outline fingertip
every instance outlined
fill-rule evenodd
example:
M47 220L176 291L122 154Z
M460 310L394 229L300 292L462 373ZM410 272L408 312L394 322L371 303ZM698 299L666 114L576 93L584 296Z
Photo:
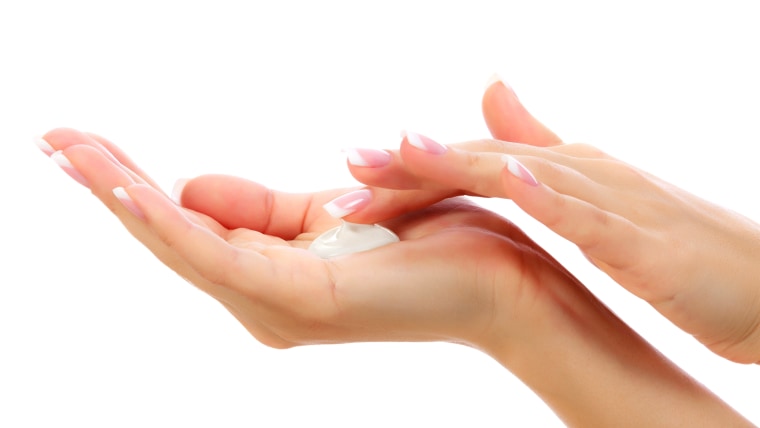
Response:
M354 159L353 162L350 156L347 162L347 166L350 173L357 181L365 185L394 189L404 189L417 188L420 184L418 178L408 169L403 160L400 150L351 149L357 151L357 155L362 157L362 160Z
M368 205L372 200L372 191L369 189L358 189L342 195L329 201L322 206L325 211L332 217L337 219L345 217L362 209Z
M182 206L182 195L186 184L191 180L186 178L180 178L174 183L171 193L171 199L178 205Z
M367 224L383 222L420 210L448 198L460 195L460 191L448 189L428 190L415 189L405 190L396 190L381 188L371 188L372 194L372 199L360 209L344 216L343 220L351 222Z
M531 171L514 157L510 155L503 155L502 160L505 164L506 171L521 182L533 187L537 187L539 183Z
M505 83L498 75L489 80L489 84L484 92L482 100L482 113L489 131L494 138L505 141L514 141L536 146L550 146L562 144L561 139L532 115L521 102L512 87Z
M72 128L65 128L55 128L40 136L36 141L38 147L46 153L51 149L53 152L64 149L72 145L85 144L87 143L87 137L81 132Z
M125 208L133 215L138 218L142 220L146 220L145 215L142 210L137 203L133 200L131 196L124 187L119 186L112 189L113 194L122 205Z
M57 151L41 136L37 136L35 137L34 138L34 142L37 147L46 155L49 157L50 156Z
M505 84L497 74L490 78L488 82L482 98L481 105L483 116L491 134L494 138L507 141L513 140L511 133L513 127L509 123L523 113L523 109L521 104L517 99L510 87ZM514 128L518 128L520 124L515 124Z
M59 128L54 128L48 131L41 136L44 139L48 141L64 137L70 135L75 134L79 134L78 130L72 128L62 127L57 127Z
M501 86L509 90L513 95L514 92L511 86L497 73L493 73L489 78L485 86L485 92L487 92L495 85Z
M391 163L392 157L388 151L368 148L347 148L342 150L346 154L348 165L353 166L367 168L379 168L387 166Z
M426 136L416 133L408 131L403 131L402 146L404 141L414 148L426 153L436 155L441 155L447 152L447 147Z
M501 180L502 190L507 198L511 199L514 203L529 215L534 216L534 211L536 206L540 206L546 196L545 186L537 180L535 176L522 162L518 161L516 157L508 155L504 155L500 158L503 162L503 167L501 173Z
M76 181L83 186L89 189L91 188L91 184L79 168L72 163L69 157L65 154L63 150L59 150L54 152L50 155L50 159L54 161L68 176Z

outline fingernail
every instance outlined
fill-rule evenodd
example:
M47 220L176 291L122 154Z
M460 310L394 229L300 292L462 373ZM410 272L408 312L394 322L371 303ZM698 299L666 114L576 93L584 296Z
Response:
M123 187L115 187L112 191L116 197L127 210L135 216L145 221L145 216L141 209L138 207Z
M496 73L493 73L489 78L486 84L486 89L490 88L493 84L497 83L502 81L501 77Z
M332 217L341 218L357 211L367 205L371 199L371 191L367 189L362 189L345 194L323 205L323 207Z
M177 205L181 205L181 199L183 190L189 179L183 179L178 179L173 186L171 194L171 198Z
M523 164L518 161L513 157L509 155L503 155L502 160L506 163L506 167L511 174L519 179L524 182L532 186L536 186L539 184L533 175Z
M55 151L55 149L46 141L42 138L41 137L37 137L36 139L35 137L35 143L41 151L47 155L47 156L51 156Z
M88 180L75 168L61 150L51 153L50 157L65 172L72 178L79 183L88 188L90 187Z
M381 167L390 164L391 156L387 151L374 149L353 148L349 149L344 149L344 151L347 155L347 159L350 165L363 167Z
M447 150L446 146L442 145L427 137L411 132L407 131L403 131L402 136L413 146L419 149L429 153L439 155L445 153Z
M486 84L486 90L488 89L495 84L500 83L513 93L514 93L514 91L512 87L502 79L500 75L496 73L493 73L489 78Z

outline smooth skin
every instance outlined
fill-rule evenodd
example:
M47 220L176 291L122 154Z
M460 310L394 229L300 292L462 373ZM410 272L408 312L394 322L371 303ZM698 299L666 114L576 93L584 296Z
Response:
M571 275L506 219L457 197L419 209L421 195L433 201L451 192L373 190L377 199L395 202L392 212L403 214L382 223L397 233L403 241L370 251L325 261L304 250L316 235L338 224L320 206L347 191L342 189L310 194L291 194L274 191L247 180L225 176L204 176L189 181L181 194L181 206L172 201L118 147L98 136L60 128L44 135L45 149L73 177L86 186L119 218L128 230L170 268L224 305L260 342L278 349L307 344L364 341L445 341L461 343L486 352L523 380L570 426L752 426L746 420L667 360L610 312Z
M512 90L497 80L487 88L483 101L484 115L495 139L466 142L442 148L429 138L415 134L408 134L385 166L364 167L348 164L352 174L360 181L371 186L400 189L427 189L434 193L449 191L453 194L471 194L512 199L520 208L557 233L576 244L591 262L632 293L648 302L662 314L717 354L739 363L757 363L760 358L760 268L756 258L760 252L760 225L734 212L704 200L586 144L564 144L542 124L529 117ZM374 221L359 212L346 218L356 221ZM522 117L526 131L509 119L512 114ZM370 201L365 209L381 214Z

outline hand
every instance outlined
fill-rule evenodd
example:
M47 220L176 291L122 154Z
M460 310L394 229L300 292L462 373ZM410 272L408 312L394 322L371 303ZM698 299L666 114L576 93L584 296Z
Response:
M342 189L312 194L283 194L242 179L223 176L205 176L186 183L180 207L174 203L116 146L100 137L69 130L55 130L45 136L56 159L85 184L162 262L225 305L257 339L272 347L286 347L311 343L386 340L450 340L483 348L509 337L518 329L522 335L531 330L531 322L557 312L557 295L583 294L581 286L507 220L460 199L448 200L384 223L401 237L402 242L368 252L322 261L305 250L315 236L338 223L322 209L322 205L346 191ZM403 212L418 202L407 197ZM120 200L111 190L124 187ZM534 298L541 289L543 298Z
M430 193L468 194L510 198L526 212L562 236L575 243L594 264L631 292L647 301L661 313L717 354L734 361L747 363L760 361L760 273L756 259L760 251L760 226L736 213L714 205L587 145L577 144L544 147L493 140L476 141L444 147L426 137L409 133L386 167L377 168L349 165L353 175L367 185L398 189L427 189ZM366 209L375 209L371 202Z
M154 185L152 180L113 144L100 137L69 130L48 132L41 145L67 173L89 188L159 260L222 303L259 341L278 348L315 343L394 340L444 340L464 343L487 352L511 370L549 404L567 424L608 426L624 419L639 427L678 422L700 423L708 420L734 426L750 424L657 353L603 306L586 289L507 220L459 199L452 199L412 212L419 203L414 193L376 190L379 201L395 199L404 215L384 223L401 237L403 242L326 261L304 250L313 237L337 223L319 206L346 191L340 190L301 195L280 193L239 178L207 175L187 182L181 196L182 205L175 204ZM608 392L621 389L627 392L621 398ZM330 204L335 209L345 197Z
M360 223L374 223L398 216L409 209L420 209L447 198L469 193L458 188L449 186L442 186L424 179L418 180L414 174L404 167L403 160L398 150L348 149L349 170L360 182L372 183L378 176L382 176L382 187L373 188L373 202L365 205L359 210L346 214L345 219ZM539 121L524 107L511 88L494 75L490 80L482 99L482 110L485 121L493 137L498 140L519 142L527 145L544 147L561 145L562 141L557 135ZM386 192L385 188L400 190L396 192Z

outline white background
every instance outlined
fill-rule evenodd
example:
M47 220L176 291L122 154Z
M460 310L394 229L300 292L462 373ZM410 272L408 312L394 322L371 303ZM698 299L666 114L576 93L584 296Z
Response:
M396 148L400 129L411 129L447 143L488 136L480 114L480 97L488 76L498 71L536 115L568 141L586 141L716 202L758 219L756 147L760 142L759 17L753 2L642 2L616 3L525 1L414 2L98 1L5 1L0 4L0 116L3 279L0 283L0 426L377 426L562 426L558 420L529 390L492 360L472 350L449 344L359 344L271 350L257 343L219 305L171 273L125 232L105 208L35 149L33 137L60 125L97 132L118 143L167 189L177 178L212 172L244 176L284 190L305 191L353 184L339 149L346 147ZM487 201L488 206L515 220L566 263L596 294L662 352L758 424L760 418L755 389L760 383L759 367L737 365L717 358L604 276L593 271L575 249L525 218L506 201Z

